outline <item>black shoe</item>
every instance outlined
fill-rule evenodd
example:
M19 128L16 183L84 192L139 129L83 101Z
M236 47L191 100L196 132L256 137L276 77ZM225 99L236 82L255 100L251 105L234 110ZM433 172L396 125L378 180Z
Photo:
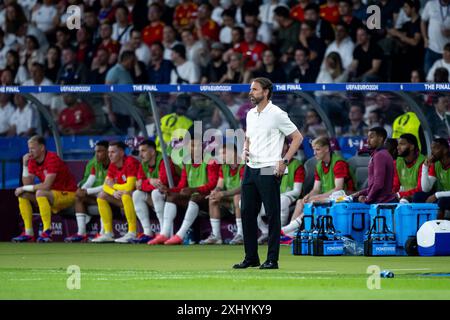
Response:
M233 266L234 269L244 269L250 267L256 267L260 266L260 262L258 261L253 261L243 260L242 262Z
M278 268L278 264L277 262L268 260L269 261L264 262L260 267L260 269L278 269L279 267Z

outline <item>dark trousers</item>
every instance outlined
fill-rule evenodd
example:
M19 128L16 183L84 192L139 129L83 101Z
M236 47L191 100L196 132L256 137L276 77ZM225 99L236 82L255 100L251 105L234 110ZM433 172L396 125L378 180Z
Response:
M257 234L258 230L257 225L257 219L262 203L264 205L268 221L269 232L268 237L268 249L267 260L278 262L279 255L281 222L280 217L280 184L281 178L277 178L273 173L272 168L254 169L246 166L242 184L241 211L243 230L245 254L245 259L249 261L259 261L258 251Z

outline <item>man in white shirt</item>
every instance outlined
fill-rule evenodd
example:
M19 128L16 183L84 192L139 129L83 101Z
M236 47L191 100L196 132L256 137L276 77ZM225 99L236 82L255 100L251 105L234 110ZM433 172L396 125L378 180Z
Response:
M192 62L186 60L186 51L185 47L181 44L176 44L172 49L172 61L175 66L171 73L171 80L170 84L194 84L199 83L200 79L200 74L199 67Z
M355 45L348 33L348 28L343 22L339 22L335 28L335 40L328 46L324 55L324 59L321 66L322 70L325 66L325 60L329 53L333 52L337 52L341 58L342 64L344 70L348 68L352 62L353 57L353 53Z
M442 58L443 49L446 43L450 42L450 0L432 0L427 2L421 15L421 30L426 49L424 63L424 68L425 74L427 74L435 61Z
M54 85L49 79L45 78L44 73L44 67L41 63L33 62L31 69L31 79L28 80L22 83L23 86L43 86ZM32 95L44 105L50 107L53 94L49 93L33 93Z
M278 269L280 231L281 226L280 215L280 183L287 165L298 149L303 139L302 135L284 111L270 101L273 88L272 82L266 78L255 78L252 82L249 95L253 107L247 114L247 130L244 144L243 157L246 162L245 172L242 184L242 199L241 208L244 238L245 258L241 263L235 264L232 268L239 269L260 266L258 253L257 232L257 217L263 203L268 219L269 228L268 249L267 260L261 265L259 269ZM290 138L292 142L285 156L281 159L283 145L286 137Z
M8 136L20 136L31 137L37 133L37 129L39 125L39 117L38 113L33 105L25 99L25 97L20 94L16 94L14 97L14 104L16 105L16 109L9 120L9 128Z
M9 127L9 120L11 116L14 112L14 108L10 101L9 102L10 95L2 93L0 95L0 136L4 136L8 133Z
M130 49L135 52L136 58L140 61L142 61L147 67L151 59L151 54L150 49L146 44L142 42L141 33L141 31L137 29L133 28L130 33L131 35L130 40L128 44Z
M443 57L443 58L436 61L434 63L428 73L426 77L426 81L429 82L434 82L434 75L437 68L443 68L447 69L450 74L450 43L448 43L444 46ZM450 81L450 76L449 78L449 83Z

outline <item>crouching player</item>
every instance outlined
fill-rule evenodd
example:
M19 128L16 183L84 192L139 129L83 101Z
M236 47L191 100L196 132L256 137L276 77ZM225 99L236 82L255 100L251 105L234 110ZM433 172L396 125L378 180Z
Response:
M95 155L86 165L84 177L85 175L84 183L80 186L76 192L75 211L78 230L76 234L68 237L64 241L69 243L72 242L86 242L88 239L86 232L86 226L89 222L91 218L86 207L94 205L97 206L97 196L102 191L110 161L108 155L108 141L98 141L95 145Z
M75 179L64 162L59 158L57 154L46 150L45 139L40 136L33 136L28 141L28 146L29 152L23 158L23 172L22 181L24 186L20 187L15 190L15 194L18 198L19 202L19 208L25 227L25 231L19 236L12 239L15 242L29 242L35 240L32 224L32 202L38 205L41 218L43 225L43 233L37 238L37 242L49 242L52 240L51 235L51 214L56 213L73 205L75 201L75 192L77 189ZM33 184L36 176L41 183Z
M240 209L240 201L241 183L245 167L237 153L237 148L235 144L224 144L222 150L222 157L223 163L219 171L219 177L216 188L211 193L208 197L209 201L209 207L210 223L212 228L212 232L209 237L204 240L200 241L200 244L221 244L223 243L220 230L221 216L220 208L222 204L228 209L234 210L237 228L236 234L229 244L236 245L243 244L243 236L242 223ZM228 163L227 159L233 160Z
M100 215L104 229L104 234L90 241L97 243L108 242L127 243L136 239L136 215L132 199L132 193L135 189L137 173L139 166L139 161L131 156L125 155L126 145L121 141L109 143L108 151L108 155L111 162L109 166L103 189L98 195L97 200ZM128 225L128 232L122 237L115 240L113 236L112 210L110 204L123 209L125 214Z
M292 158L287 167L288 171L287 175L283 175L280 186L281 219L281 226L285 226L288 222L290 207L299 197L301 193L303 184L305 177L305 172L304 167L300 160ZM266 243L268 239L268 225L263 221L262 216L266 216L263 204L257 220L258 226L261 232L261 235L258 239L258 244ZM284 140L282 158L286 154L289 149L289 144L287 139Z
M147 244L154 245L158 244L175 245L182 244L186 233L193 223L198 215L201 206L207 211L208 200L206 198L215 187L217 185L219 166L216 161L210 159L206 156L201 163L195 163L194 159L194 155L198 154L203 155L202 140L192 139L190 142L190 159L188 159L188 163L184 162L181 177L177 187L170 189L164 185L159 188L160 192L166 195L163 217L164 217L163 228L160 234ZM177 212L177 205L187 208L182 225L176 234L169 238Z
M140 221L144 232L133 242L138 243L146 243L153 239L154 235L151 228L148 206L153 206L157 216L161 231L163 224L164 194L159 192L158 187L163 186L168 186L168 179L165 166L161 152L156 151L156 143L150 140L143 140L139 146L139 156L141 160L141 164L139 168L136 185L136 189L133 193L133 202L137 216ZM171 171L175 185L178 181L173 162L169 158Z

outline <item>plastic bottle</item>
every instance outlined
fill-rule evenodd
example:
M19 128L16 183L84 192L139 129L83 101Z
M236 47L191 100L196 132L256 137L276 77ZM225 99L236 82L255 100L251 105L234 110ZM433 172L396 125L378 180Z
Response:
M186 245L190 245L191 241L192 233L192 229L189 229L186 233L186 234L183 240L183 244Z
M43 229L43 225L41 222L39 225L38 233L39 237L42 235Z

